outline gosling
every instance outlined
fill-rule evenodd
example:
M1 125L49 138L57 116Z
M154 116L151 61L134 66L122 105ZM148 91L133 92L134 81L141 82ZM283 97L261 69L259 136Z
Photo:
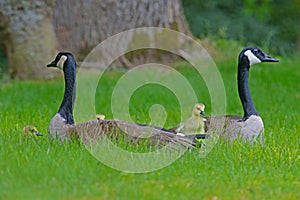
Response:
M205 110L205 105L202 103L198 103L194 105L192 112L192 116L189 118L184 122L178 125L178 126L172 129L179 135L183 134L184 135L199 134L203 134L205 133L204 128L206 119L204 117L205 113L204 108Z
M99 120L105 120L105 115L103 114L96 114L96 119Z
M36 127L31 125L26 125L28 126L23 127L22 131L22 135L25 137L30 137L43 136L43 134L38 131Z

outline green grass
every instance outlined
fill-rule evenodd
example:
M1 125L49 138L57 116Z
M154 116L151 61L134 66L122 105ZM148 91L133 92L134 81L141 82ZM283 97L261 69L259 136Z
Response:
M63 94L63 80L41 81L36 82L30 81L22 82L14 81L0 86L0 159L0 199L7 199L182 199L300 199L300 147L300 124L299 104L300 96L300 61L290 60L281 58L280 63L256 65L252 67L250 74L250 88L255 104L265 123L265 147L244 145L237 141L231 145L219 140L205 159L200 158L197 150L188 151L179 159L170 165L160 170L142 174L132 174L118 171L104 165L98 161L82 146L71 143L49 142L47 136L36 138L22 138L20 134L23 126L30 124L37 126L40 132L46 133L49 121L57 111ZM168 114L165 126L170 127L180 122L181 113L175 96L164 87L149 84L140 88L131 96L129 109L132 118L141 123L148 123L152 120L149 111L152 104L162 104ZM227 113L243 115L237 92L236 79L236 60L218 63L225 85L227 96ZM124 72L114 70L106 72L102 77L98 90L100 95L96 96L97 103L96 110L105 114L109 118L113 117L111 111L110 96L115 85ZM179 72L185 75L196 91L198 99L207 105L207 113L210 114L210 97L201 77L190 67L184 64L180 64L175 67ZM191 109L193 105L184 105L187 109Z

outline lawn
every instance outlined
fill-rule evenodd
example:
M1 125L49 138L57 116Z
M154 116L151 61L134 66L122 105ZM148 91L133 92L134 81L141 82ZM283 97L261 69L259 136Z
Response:
M63 79L44 81L11 81L0 86L0 159L0 199L7 199L300 199L300 133L300 109L300 61L281 58L279 63L272 64L268 63L251 67L249 80L250 88L256 107L265 122L265 137L264 146L257 145L249 146L236 141L230 145L220 139L205 158L200 158L197 149L188 151L181 157L170 165L160 170L147 173L135 174L117 171L103 164L94 158L83 146L71 143L48 142L47 129L49 122L58 109L63 95ZM159 104L163 106L167 115L164 126L168 128L179 123L181 114L176 96L165 87L153 84L148 84L135 91L130 99L129 112L133 120L142 123L155 123L151 119L151 105ZM217 63L225 86L227 98L227 113L242 115L242 109L238 96L236 82L236 59ZM118 80L125 72L114 70L103 74L98 87L96 98L96 111L105 114L108 119L114 117L111 111L111 94ZM199 101L204 102L207 107L206 112L208 116L211 112L209 94L201 77L188 64L180 63L174 68L186 77L195 90ZM45 136L37 138L22 138L21 133L22 127L28 124L35 125Z

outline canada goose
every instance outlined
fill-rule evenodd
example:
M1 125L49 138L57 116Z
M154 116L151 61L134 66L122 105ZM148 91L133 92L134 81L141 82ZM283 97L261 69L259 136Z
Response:
M53 138L59 137L63 141L66 137L66 132L68 128L74 124L73 112L74 102L76 94L76 62L73 55L68 52L61 52L57 54L57 55L54 61L47 65L47 67L57 67L63 70L64 74L65 82L65 87L63 100L58 111L55 116L51 119L48 129L48 131Z
M51 120L48 130L50 134L49 135L55 138L62 140L73 138L80 138L84 143L96 140L102 135L106 135L117 138L120 130L131 139L136 141L142 138L148 138L159 143L164 143L169 142L184 146L185 147L189 147L193 145L193 141L187 138L178 136L172 132L166 130L158 127L155 127L142 124L138 124L117 120L92 120L74 125L73 110L75 98L76 82L76 62L74 56L68 52L59 52L54 61L47 65L47 67L57 67L62 69L64 73L65 83L65 88L63 100L56 115Z
M28 126L23 127L22 131L22 135L25 137L41 136L43 136L43 134L38 131L36 127L31 125L26 125Z
M203 116L205 115L205 110L204 112L205 106L203 103L198 103L194 105L192 112L192 116L189 118L184 122L175 127L170 129L170 130L174 130L177 134L191 135L192 134L204 134L204 122L205 120Z
M248 82L249 70L252 65L263 62L278 62L280 61L267 55L263 51L256 47L245 47L240 53L238 57L238 72L237 76L238 86L238 91L241 102L243 107L244 113L244 117L227 115L225 116L219 116L207 117L205 125L205 131L209 133L217 129L221 131L221 135L225 134L225 137L230 141L239 137L241 137L243 141L247 141L249 142L257 140L258 136L262 145L263 139L264 124L255 107L249 91Z

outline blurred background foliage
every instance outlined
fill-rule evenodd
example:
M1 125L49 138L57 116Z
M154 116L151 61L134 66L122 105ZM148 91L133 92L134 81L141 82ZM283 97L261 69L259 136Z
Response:
M240 41L243 45L257 45L283 56L292 55L300 50L300 0L287 0L283 1L279 0L247 0L243 1L237 0L220 0L216 1L198 0L182 0L185 15L192 33L198 38L213 37L219 39L228 39Z

